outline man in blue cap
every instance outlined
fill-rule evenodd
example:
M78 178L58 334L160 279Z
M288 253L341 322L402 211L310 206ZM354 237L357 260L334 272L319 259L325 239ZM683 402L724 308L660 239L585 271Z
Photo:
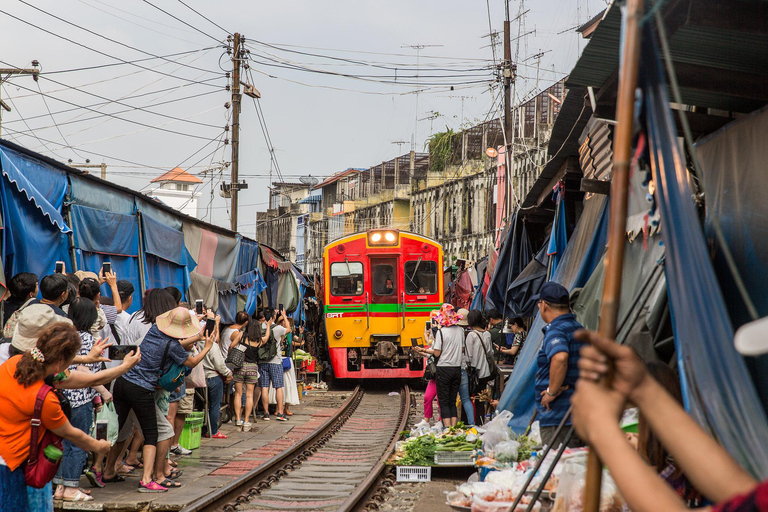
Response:
M576 321L575 315L571 313L568 289L552 281L543 284L538 295L534 297L542 318L547 324L543 329L544 337L537 358L537 369L535 381L535 396L537 404L537 418L540 424L542 442L555 448L561 444L565 437L567 429L563 428L558 438L554 437L555 431L569 408L571 396L574 392L574 387L579 375L577 364L582 343L574 338L573 333L584 327ZM571 447L583 446L582 442L575 435L567 445Z

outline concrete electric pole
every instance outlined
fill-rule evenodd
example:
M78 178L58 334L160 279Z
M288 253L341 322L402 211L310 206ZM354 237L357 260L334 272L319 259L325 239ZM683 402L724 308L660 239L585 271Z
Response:
M38 81L39 71L36 67L38 65L38 61L34 60L32 63L35 68L0 68L0 85L11 75L31 75L34 81ZM10 112L12 108L0 99L0 135L1 137L2 117L2 111L5 110Z
M241 108L240 78L241 58L241 36L238 32L234 34L233 65L232 106L233 110L232 117L231 178L231 230L237 232L238 222L238 182L239 160L239 116Z

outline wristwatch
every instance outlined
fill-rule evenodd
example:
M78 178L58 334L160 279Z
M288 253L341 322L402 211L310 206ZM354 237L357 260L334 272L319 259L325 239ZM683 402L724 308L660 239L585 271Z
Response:
M548 395L553 397L558 395L555 392L554 394L550 392L549 387L547 387L545 392L546 392L547 396Z

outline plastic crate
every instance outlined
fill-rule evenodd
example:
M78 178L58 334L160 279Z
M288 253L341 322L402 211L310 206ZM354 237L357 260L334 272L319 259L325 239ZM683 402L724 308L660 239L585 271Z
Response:
M204 419L204 412L194 412L187 414L185 421L185 425L183 430L179 439L179 444L186 449L192 450L200 447L201 443L202 426Z
M396 466L396 482L431 482L431 467L411 466Z
M473 451L436 451L434 457L435 465L442 466L474 466L475 452Z

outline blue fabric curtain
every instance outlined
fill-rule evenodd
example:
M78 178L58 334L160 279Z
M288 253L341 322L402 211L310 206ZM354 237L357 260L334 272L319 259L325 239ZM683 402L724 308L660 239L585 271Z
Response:
M245 239L241 239L238 259L236 269L237 267L236 275L243 275L258 268L259 254L259 250L258 243Z
M675 124L670 110L665 78L651 25L644 26L641 66L651 167L656 188L655 198L661 215L662 234L666 248L665 272L668 285L676 347L681 368L687 407L702 426L711 430L723 446L746 470L760 480L768 476L768 422L744 362L733 346L733 328L710 260L709 251L691 195L685 161L680 152Z
M567 224L565 208L565 204L562 191L558 190L555 193L557 207L550 237L547 254L551 259L550 272L550 276L556 275L556 271L567 245Z
M78 205L71 205L72 220L75 237L75 243L79 269L98 272L105 261L109 261L119 280L129 280L135 288L132 306L127 310L132 313L139 309L142 303L139 264L139 246L138 219L132 215L125 215ZM102 295L111 296L110 292L106 284L102 286Z
M583 213L572 235L570 242L565 250L553 280L559 283L571 291L575 288L583 286L598 264L607 240L607 201L605 196L594 196L586 202ZM543 338L542 330L545 325L538 313L529 332L522 351L510 378L499 401L498 410L511 410L514 416L509 424L515 432L522 433L528 425L535 406L534 395L534 382L536 370L536 357Z
M68 249L69 243L67 234L71 230L62 217L61 210L68 187L68 182L64 173L43 162L0 145L0 167L3 176L0 182L0 197L2 201L3 227L3 253L4 269L9 277L21 272L33 272L41 278L53 272L56 260L68 262L68 268L73 267Z

